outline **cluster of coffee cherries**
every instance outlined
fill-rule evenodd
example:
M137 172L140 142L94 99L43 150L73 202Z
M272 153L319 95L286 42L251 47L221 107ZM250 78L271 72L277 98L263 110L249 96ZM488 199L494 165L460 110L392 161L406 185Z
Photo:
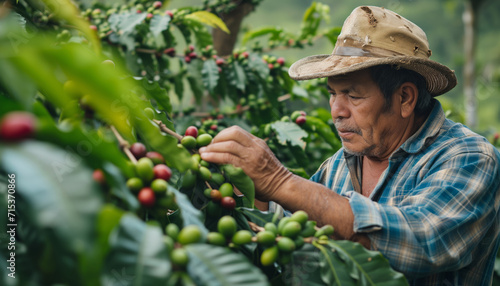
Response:
M132 144L129 150L137 160L137 162L134 167L135 171L135 176L128 179L126 183L127 187L136 195L138 200L143 207L150 208L158 204L171 210L177 209L174 195L168 188L168 182L172 175L172 171L164 162L164 158L160 153L153 151L148 152L144 144L137 142Z

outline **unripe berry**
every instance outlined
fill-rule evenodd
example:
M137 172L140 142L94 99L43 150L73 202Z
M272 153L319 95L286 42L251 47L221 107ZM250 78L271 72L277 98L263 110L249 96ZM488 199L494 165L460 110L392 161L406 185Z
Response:
M13 111L8 113L1 119L0 124L0 136L3 140L8 141L18 141L26 139L32 136L35 132L36 122L36 118L30 113L22 111Z

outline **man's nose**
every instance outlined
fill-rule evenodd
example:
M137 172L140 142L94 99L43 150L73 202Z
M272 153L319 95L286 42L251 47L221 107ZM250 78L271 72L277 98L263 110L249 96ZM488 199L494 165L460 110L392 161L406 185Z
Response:
M348 107L348 103L346 97L341 95L335 95L330 98L331 115L334 120L340 118L347 118L351 115L350 114Z

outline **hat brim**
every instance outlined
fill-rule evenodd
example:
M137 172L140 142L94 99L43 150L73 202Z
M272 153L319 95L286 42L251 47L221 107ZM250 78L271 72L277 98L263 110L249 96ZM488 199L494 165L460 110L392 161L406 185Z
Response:
M427 89L432 96L437 96L445 93L457 85L457 80L454 72L447 67L441 64L431 60L421 58L404 56L385 57L339 56L337 55L317 55L304 58L292 64L289 70L289 74L292 79L299 80L303 80L341 75L379 65L386 65L384 64L394 65L417 72L425 78L427 85Z

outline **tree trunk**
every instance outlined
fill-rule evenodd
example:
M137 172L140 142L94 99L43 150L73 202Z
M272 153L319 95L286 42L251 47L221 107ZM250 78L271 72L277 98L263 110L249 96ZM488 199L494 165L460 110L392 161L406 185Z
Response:
M244 2L238 6L228 14L224 13L218 16L224 21L230 32L229 34L217 28L213 29L212 33L214 48L219 56L224 56L231 55L235 45L242 21L248 14L254 10L254 6L248 2Z
M484 0L465 0L465 7L463 15L464 29L464 54L465 60L463 76L464 84L465 108L465 113L466 125L472 129L477 127L477 104L475 78L475 60L476 38L477 27L476 18L479 12L479 9Z

